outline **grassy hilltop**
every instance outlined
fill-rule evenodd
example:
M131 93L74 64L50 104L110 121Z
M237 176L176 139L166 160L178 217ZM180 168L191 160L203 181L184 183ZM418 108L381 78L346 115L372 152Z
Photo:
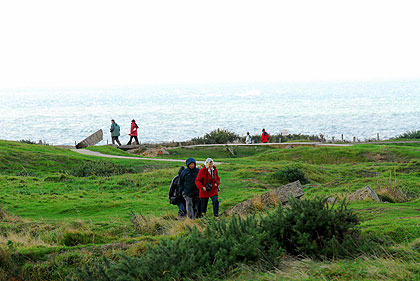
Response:
M9 280L12 276L18 280L63 280L79 276L76 271L84 265L93 266L106 257L115 265L122 259L121 254L137 258L149 252L148 246L156 245L168 238L172 240L188 236L188 227L195 226L203 230L208 223L207 219L193 221L176 219L177 208L168 202L167 193L171 180L178 170L179 163L140 160L110 159L81 155L68 150L47 146L6 141L0 141L0 198L2 206L0 212L0 280ZM234 156L227 147L176 148L169 150L170 154L159 157L181 159L192 157L202 161L209 157L223 164L218 167L221 178L220 208L222 212L233 205L288 182L282 175L289 168L302 172L308 181L304 186L306 198L334 196L341 200L350 193L367 185L371 186L386 203L363 202L351 202L348 207L359 217L361 234L371 237L376 246L360 250L358 255L331 260L309 257L296 257L285 253L282 263L274 267L257 267L247 263L223 274L225 279L258 280L346 280L359 279L420 280L420 144L412 143L381 145L367 144L344 147L299 147L291 149L251 146L234 147ZM89 148L109 154L127 154L117 149L105 146Z

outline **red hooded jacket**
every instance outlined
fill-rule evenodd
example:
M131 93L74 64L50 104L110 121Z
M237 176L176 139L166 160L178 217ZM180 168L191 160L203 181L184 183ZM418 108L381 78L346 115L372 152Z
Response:
M267 143L268 141L269 134L265 131L262 133L261 139L263 143Z
M137 133L137 129L139 128L135 122L132 122L131 125L130 136L135 136L139 135Z
M220 185L220 178L218 175L217 167L213 166L214 170L213 171L213 178L211 175L208 171L206 167L204 166L205 167L201 168L196 178L195 183L197 187L199 190L199 197L202 198L207 198L212 197L216 195L218 195L218 187L214 184ZM201 190L209 183L213 185L210 191L205 191Z

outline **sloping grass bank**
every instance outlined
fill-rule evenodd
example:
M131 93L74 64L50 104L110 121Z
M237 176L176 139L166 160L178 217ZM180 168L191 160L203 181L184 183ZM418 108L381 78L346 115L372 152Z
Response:
M188 227L197 226L200 230L206 228L206 220L178 220L176 207L168 203L167 194L170 182L177 172L179 163L101 158L81 155L64 149L47 146L0 141L0 201L2 205L0 212L0 280L7 280L13 277L17 280L63 280L64 276L75 277L77 269L100 262L105 255L113 265L121 260L120 254L139 258L149 251L147 246L158 245L164 238L175 239L188 235ZM218 167L222 181L220 197L220 211L284 183L276 175L278 171L289 167L301 170L309 181L304 186L306 198L313 199L319 196L334 196L340 200L354 190L369 185L390 202L386 203L360 202L350 203L349 207L360 218L360 233L376 238L379 252L367 252L355 256L333 260L302 259L286 255L276 269L256 266L252 271L245 263L224 273L223 279L290 280L308 279L313 280L387 279L414 280L419 277L418 263L420 214L419 210L420 182L420 144L372 145L345 147L307 147L287 149L248 147L244 146L233 155L224 147L213 148L175 149L173 153L164 157L184 159L191 156L201 161L208 157L224 163ZM99 147L94 150L112 149Z

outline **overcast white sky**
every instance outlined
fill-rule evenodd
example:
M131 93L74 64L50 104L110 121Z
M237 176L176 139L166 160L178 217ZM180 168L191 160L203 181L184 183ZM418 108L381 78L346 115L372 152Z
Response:
M58 1L11 1L0 1L0 88L21 87L101 87L169 83L263 82L311 80L341 80L420 79L420 38L418 30L420 26L420 1L381 1L357 0L307 1L291 0L287 1L239 0L186 1L180 0L162 1L158 0L140 1Z

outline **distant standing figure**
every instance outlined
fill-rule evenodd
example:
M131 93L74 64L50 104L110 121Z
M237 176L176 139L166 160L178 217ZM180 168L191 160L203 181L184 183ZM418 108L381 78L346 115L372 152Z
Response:
M135 139L137 146L139 143L138 139L137 135L138 137L138 131L137 133L138 128L139 128L134 119L133 119L131 123L130 135L130 139L128 143L126 144L129 145L130 145L132 141L133 137Z
M261 137L262 143L267 143L268 141L269 134L266 132L264 128L262 130L262 135Z
M201 168L195 181L196 185L199 190L199 194L201 205L201 212L204 216L206 214L208 202L209 198L211 198L213 207L213 213L216 218L219 214L219 206L218 195L219 191L220 179L218 172L211 158L207 158L205 164L204 168Z
M179 189L183 196L186 202L186 207L187 215L190 219L194 219L200 217L201 217L199 191L196 185L195 181L200 170L196 166L196 162L194 158L188 158L186 161L187 168L184 169L181 174L180 177Z
M252 137L249 133L248 131L245 139L245 143L248 144L252 144Z
M184 166L181 166L178 172L178 173L173 179L170 185L170 187L168 195L170 202L170 204L177 205L178 207L178 216L181 217L185 217L186 215L186 204L185 200L182 195L182 194L179 190L180 176L182 172L185 168Z
M119 140L120 132L120 126L116 123L114 119L112 119L111 122L111 126L110 130L112 139L112 144L115 144L116 141L120 147L121 145L121 144Z

